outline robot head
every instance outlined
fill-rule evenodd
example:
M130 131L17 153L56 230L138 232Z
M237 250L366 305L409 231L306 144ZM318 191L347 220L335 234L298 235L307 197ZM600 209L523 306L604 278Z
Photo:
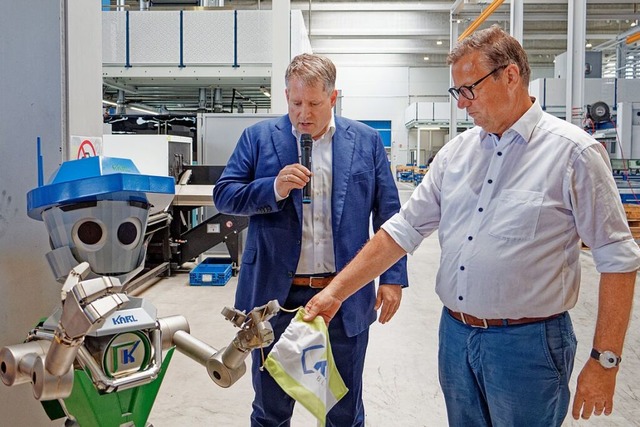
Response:
M145 233L147 220L150 210L163 210L172 199L175 188L173 178L167 177L141 175L130 160L100 157L93 157L63 163L48 184L28 192L28 213L30 217L44 221L49 234L52 251L46 255L57 281L64 281L71 268L84 261L89 263L94 277L98 275L117 276L123 284L137 274L143 267L146 250Z
M42 217L49 233L52 249L68 247L76 261L89 263L93 272L99 275L119 275L129 273L139 266L144 257L144 237L149 207L149 203L133 201L100 200L88 203L79 203L54 207L43 211Z

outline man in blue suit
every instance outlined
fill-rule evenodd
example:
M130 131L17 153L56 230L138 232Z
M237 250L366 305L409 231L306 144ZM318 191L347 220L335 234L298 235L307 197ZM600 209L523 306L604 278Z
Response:
M332 114L338 94L335 89L336 69L330 60L319 55L303 54L293 59L285 75L288 115L259 123L245 130L213 192L214 202L218 210L224 213L250 216L248 232L236 294L235 308L247 310L276 298L287 310L302 307L342 269L368 240L371 220L375 231L400 208L397 190L379 134L367 125ZM336 365L349 391L328 413L326 425L339 427L364 426L364 409L362 401L362 378L369 326L376 318L376 311L380 308L380 323L387 323L395 313L401 301L401 288L407 285L406 258L402 259L381 275L377 295L372 282L348 299L329 325L329 334ZM254 351L252 370L255 395L251 420L251 426L289 426L294 402L261 367L263 363L261 351ZM313 139L311 170L300 164L300 136L308 133ZM290 322L293 315L282 312L272 320L276 341ZM302 203L302 188L311 185L311 203Z

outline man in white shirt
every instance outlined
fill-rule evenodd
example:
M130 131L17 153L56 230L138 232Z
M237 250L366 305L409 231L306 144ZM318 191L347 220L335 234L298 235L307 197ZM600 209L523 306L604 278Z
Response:
M527 94L530 72L526 54L520 44L496 25L462 40L449 55L455 86L448 91L474 120L476 126L454 138L438 152L421 184L398 214L391 218L348 266L324 290L307 304L308 320L320 314L328 321L349 294L403 255L414 251L422 240L437 229L442 250L435 288L444 305L440 324L439 375L446 402L449 422L453 426L560 426L567 413L570 400L569 383L577 344L568 312L576 303L580 282L580 240L590 246L596 266L601 275L599 311L591 356L579 376L572 412L574 418L611 413L617 372L630 313L637 270L640 266L640 250L631 235L604 147L580 128L543 112L538 102Z

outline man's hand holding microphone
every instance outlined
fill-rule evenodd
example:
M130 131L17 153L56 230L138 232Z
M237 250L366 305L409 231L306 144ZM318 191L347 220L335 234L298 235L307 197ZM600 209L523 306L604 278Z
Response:
M311 186L306 184L310 183L312 174L311 169L311 157L313 140L310 134L303 134L300 139L301 149L301 163L291 164L284 167L278 174L276 178L276 190L282 198L286 198L292 189L303 189L303 203L311 203Z

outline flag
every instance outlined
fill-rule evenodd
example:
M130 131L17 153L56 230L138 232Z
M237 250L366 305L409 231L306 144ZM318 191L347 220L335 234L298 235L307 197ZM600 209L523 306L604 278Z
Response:
M287 394L301 404L317 418L321 426L325 426L326 414L348 391L334 363L327 328L323 319L319 315L311 322L302 321L305 311L301 308L272 349L265 362L265 367L274 379Z

